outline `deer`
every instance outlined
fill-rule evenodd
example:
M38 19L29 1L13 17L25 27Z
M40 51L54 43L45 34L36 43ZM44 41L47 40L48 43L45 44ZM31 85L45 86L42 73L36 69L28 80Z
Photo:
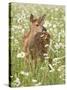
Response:
M45 15L42 16L38 18L34 18L34 15L31 14L30 17L30 23L31 21L30 29L26 34L25 32L24 39L24 44L25 58L25 63L28 64L29 64L29 58L30 56L35 66L33 67L36 67L37 63L37 59L38 57L43 60L44 58L44 54L47 54L48 52L48 50L50 42L50 35L47 31L47 29L43 26L44 22Z

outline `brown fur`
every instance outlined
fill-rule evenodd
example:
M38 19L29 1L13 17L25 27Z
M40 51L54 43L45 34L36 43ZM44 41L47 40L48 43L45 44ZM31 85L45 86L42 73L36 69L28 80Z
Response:
M39 56L42 60L43 57L43 54L48 52L48 47L45 47L46 44L50 44L50 34L49 33L45 31L46 32L42 32L42 30L43 28L44 30L43 25L44 16L41 17L37 19L34 19L34 17L32 14L30 17L31 24L30 29L31 30L27 32L24 36L24 49L26 56L26 61L28 64L29 60L29 55L31 55L31 59L35 62L36 65L37 61L37 59ZM42 36L42 37L41 38L41 36Z

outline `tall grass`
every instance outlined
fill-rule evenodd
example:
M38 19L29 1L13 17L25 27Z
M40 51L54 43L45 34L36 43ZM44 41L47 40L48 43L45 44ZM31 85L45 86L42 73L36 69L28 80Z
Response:
M11 43L11 76L10 74L11 82L11 86L13 87L17 87L22 86L20 87L28 86L32 86L47 85L64 84L65 82L65 50L64 52L65 48L65 44L64 40L65 38L64 34L65 30L65 10L64 6L56 6L44 5L24 4L16 3L12 3L11 6L11 21L9 30L11 30L11 36L9 36L11 40L10 45ZM50 33L51 37L49 53L49 55L52 59L53 60L52 64L53 68L53 71L50 71L48 67L48 60L44 60L43 63L38 62L36 69L32 70L30 66L28 71L25 70L26 65L24 64L24 60L23 43L23 39L24 33L28 31L30 27L30 22L29 18L31 13L35 15L36 17L40 16L44 14L46 14L46 17L44 21L44 26L48 29L46 30Z

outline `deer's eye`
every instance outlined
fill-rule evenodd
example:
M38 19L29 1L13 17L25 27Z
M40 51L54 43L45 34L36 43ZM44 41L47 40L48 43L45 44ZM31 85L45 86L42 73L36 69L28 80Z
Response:
M36 24L36 26L39 26L39 24Z

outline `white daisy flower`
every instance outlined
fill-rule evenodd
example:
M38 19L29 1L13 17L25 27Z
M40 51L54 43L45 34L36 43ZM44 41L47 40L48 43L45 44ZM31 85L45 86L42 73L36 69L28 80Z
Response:
M61 63L61 59L62 59L66 56L61 56L63 57L58 57L53 59L53 66L57 65L57 64Z
M55 66L60 63L62 62L60 61L55 61L57 62L53 62L53 66Z
M48 30L52 31L54 29L51 28Z
M22 30L20 29L22 29L22 25L18 25L18 29Z
M15 81L13 82L15 86L18 86L16 87L20 86L21 82L20 84L20 79L17 77Z
M42 70L43 70L46 68L44 67L39 68Z
M29 76L29 72L21 71L20 74L25 76Z
M61 56L63 57L58 57L53 59L54 62L58 62L57 61L64 58L66 56Z
M59 49L60 47L61 46L57 43L54 45L56 49Z
M56 28L56 24L55 25L54 23L53 28Z
M22 52L17 54L17 58L24 58L25 56L25 54L26 53Z
M53 9L51 9L50 12L53 12Z
M32 79L32 82L35 83L38 81L36 79Z
M65 77L63 72L59 77L60 79L65 80L65 78L63 77Z
M61 37L60 39L61 33L59 31L58 36L58 42L60 42L60 41Z
M49 49L53 51L54 52L56 51L49 45Z
M17 22L20 23L22 23L22 18L20 18L22 17L18 18Z
M51 22L50 24L49 22L49 27L52 26Z
M56 8L54 9L57 11L60 9Z
M43 84L40 82L36 84L35 85L35 86L39 86Z
M9 76L12 78L13 78L13 76Z
M12 26L11 31L13 31L14 33L15 30Z
M54 19L53 15L51 18L52 19Z
M19 43L17 39L14 40L17 45Z
M53 61L56 62L58 61L58 58L54 58Z
M55 46L56 49L59 49L60 47L64 48L64 44L60 43L56 43ZM58 38L58 40L59 40L59 39Z
M18 27L19 26L13 25L13 28L17 29Z
M64 44L60 43L59 42L60 47L64 48Z
M49 25L49 21L45 21L45 24L43 26L47 27Z
M11 39L14 39L14 36L11 36Z
M56 70L52 69L54 70L50 70L49 72L54 72Z
M23 28L22 31L23 35L25 31Z
M63 65L62 65L56 70L61 71L63 71L65 66Z

